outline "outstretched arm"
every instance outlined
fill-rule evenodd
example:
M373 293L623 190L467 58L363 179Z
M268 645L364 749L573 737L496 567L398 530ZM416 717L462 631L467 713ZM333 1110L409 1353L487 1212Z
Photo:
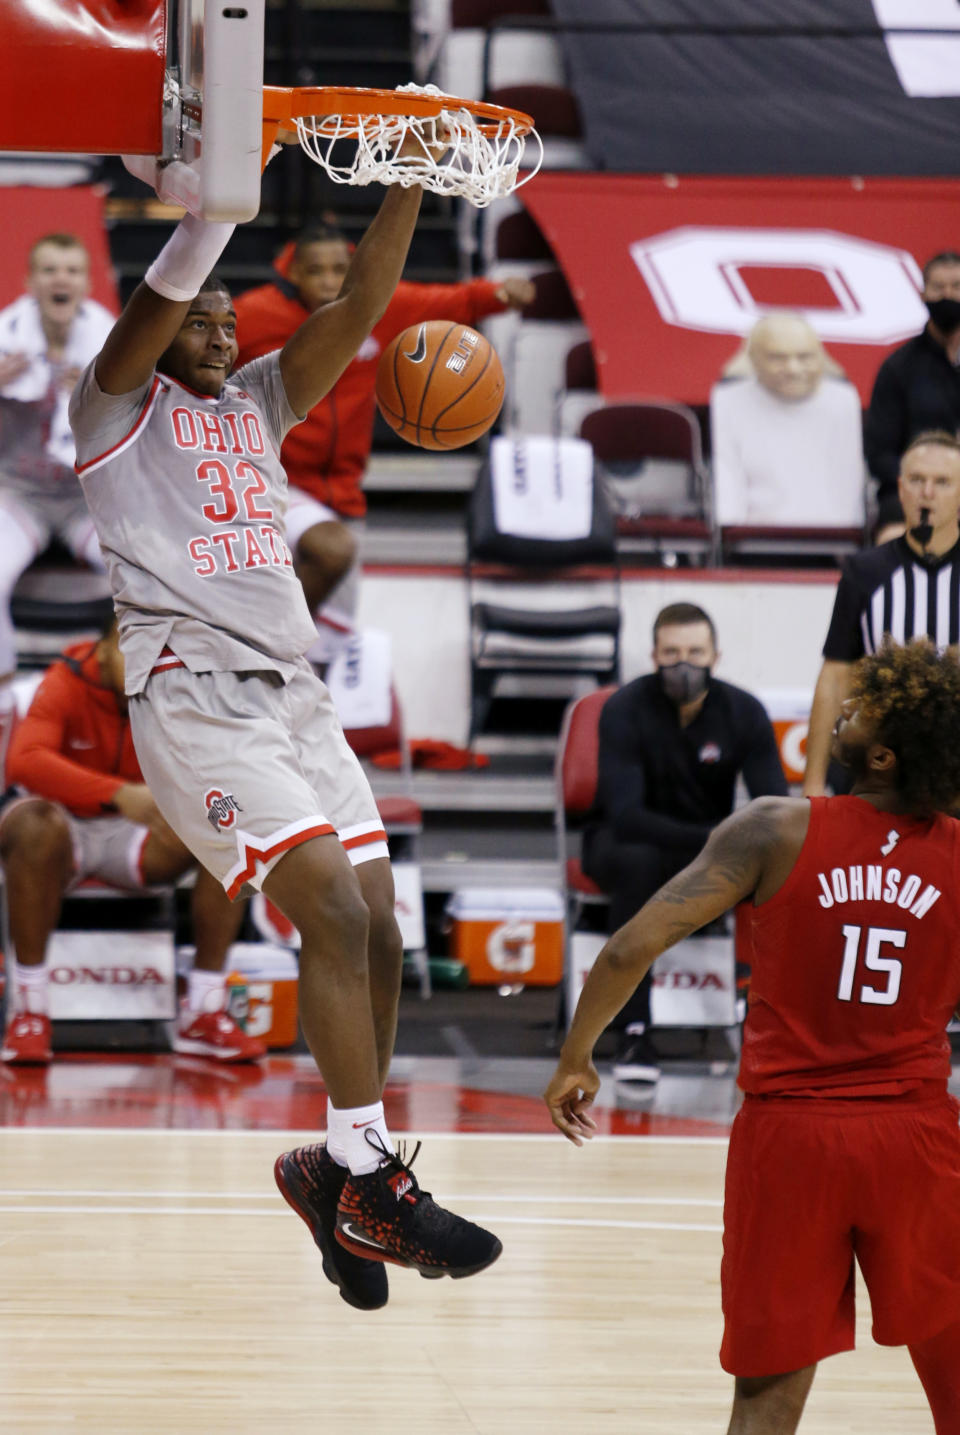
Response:
M103 392L116 395L129 393L147 383L159 359L173 341L185 319L190 304L221 255L234 228L233 224L209 223L187 213L137 287L111 331L95 364L96 381Z
M813 699L808 733L803 791L805 796L819 796L824 794L833 736L833 731L843 703L850 694L853 681L853 663L825 659L818 677Z
M420 207L422 191L418 185L407 189L392 185L353 257L337 300L313 312L281 350L280 370L289 403L297 414L305 415L332 387L385 310L401 276Z
M544 1096L554 1124L576 1146L589 1137L595 1125L588 1113L600 1083L591 1057L596 1041L656 959L664 951L756 891L787 809L793 806L791 799L761 798L718 825L696 859L661 888L604 946L586 980L554 1075Z

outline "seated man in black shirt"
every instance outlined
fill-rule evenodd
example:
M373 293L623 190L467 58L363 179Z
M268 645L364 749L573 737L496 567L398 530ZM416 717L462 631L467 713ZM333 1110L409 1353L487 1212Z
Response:
M659 886L689 863L702 848L715 825L732 814L737 776L742 772L750 797L788 793L772 725L761 703L750 694L711 675L718 657L714 624L705 611L689 602L664 607L654 621L652 658L656 672L631 681L606 701L599 724L598 823L585 831L583 869L610 895L610 931L615 931L632 917ZM648 973L613 1025L623 1032L613 1071L616 1079L655 1083L661 1074L649 1035L651 978Z

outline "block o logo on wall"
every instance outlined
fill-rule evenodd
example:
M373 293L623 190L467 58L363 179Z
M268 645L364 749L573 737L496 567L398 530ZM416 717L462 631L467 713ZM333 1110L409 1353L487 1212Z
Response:
M890 346L918 333L929 317L919 296L923 277L912 255L902 249L833 231L684 226L632 243L629 250L666 324L712 333L746 334L770 308L788 307L801 311L824 341ZM755 297L750 280L762 272L765 278L779 271L787 289L791 274L800 292L816 289L817 303L766 303Z

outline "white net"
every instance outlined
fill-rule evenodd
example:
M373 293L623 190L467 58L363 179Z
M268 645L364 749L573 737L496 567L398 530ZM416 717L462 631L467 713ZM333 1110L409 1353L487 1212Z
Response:
M544 150L536 130L525 131L506 110L501 117L479 119L466 108L444 108L439 116L430 119L406 115L313 115L295 120L301 148L337 183L361 186L376 182L407 187L417 184L439 195L461 195L481 208L528 182L539 170ZM400 87L401 91L447 98L435 87L410 85ZM534 160L521 178L519 172L528 138L532 143Z

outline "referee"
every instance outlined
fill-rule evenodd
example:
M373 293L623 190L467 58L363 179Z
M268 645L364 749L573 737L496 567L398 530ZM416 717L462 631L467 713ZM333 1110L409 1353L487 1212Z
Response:
M938 430L917 434L902 455L897 486L906 524L905 536L852 556L844 562L814 695L808 739L804 794L811 797L825 793L833 728L852 685L852 667L860 657L875 652L887 633L899 644L926 635L940 649L960 641L960 443L952 434Z

